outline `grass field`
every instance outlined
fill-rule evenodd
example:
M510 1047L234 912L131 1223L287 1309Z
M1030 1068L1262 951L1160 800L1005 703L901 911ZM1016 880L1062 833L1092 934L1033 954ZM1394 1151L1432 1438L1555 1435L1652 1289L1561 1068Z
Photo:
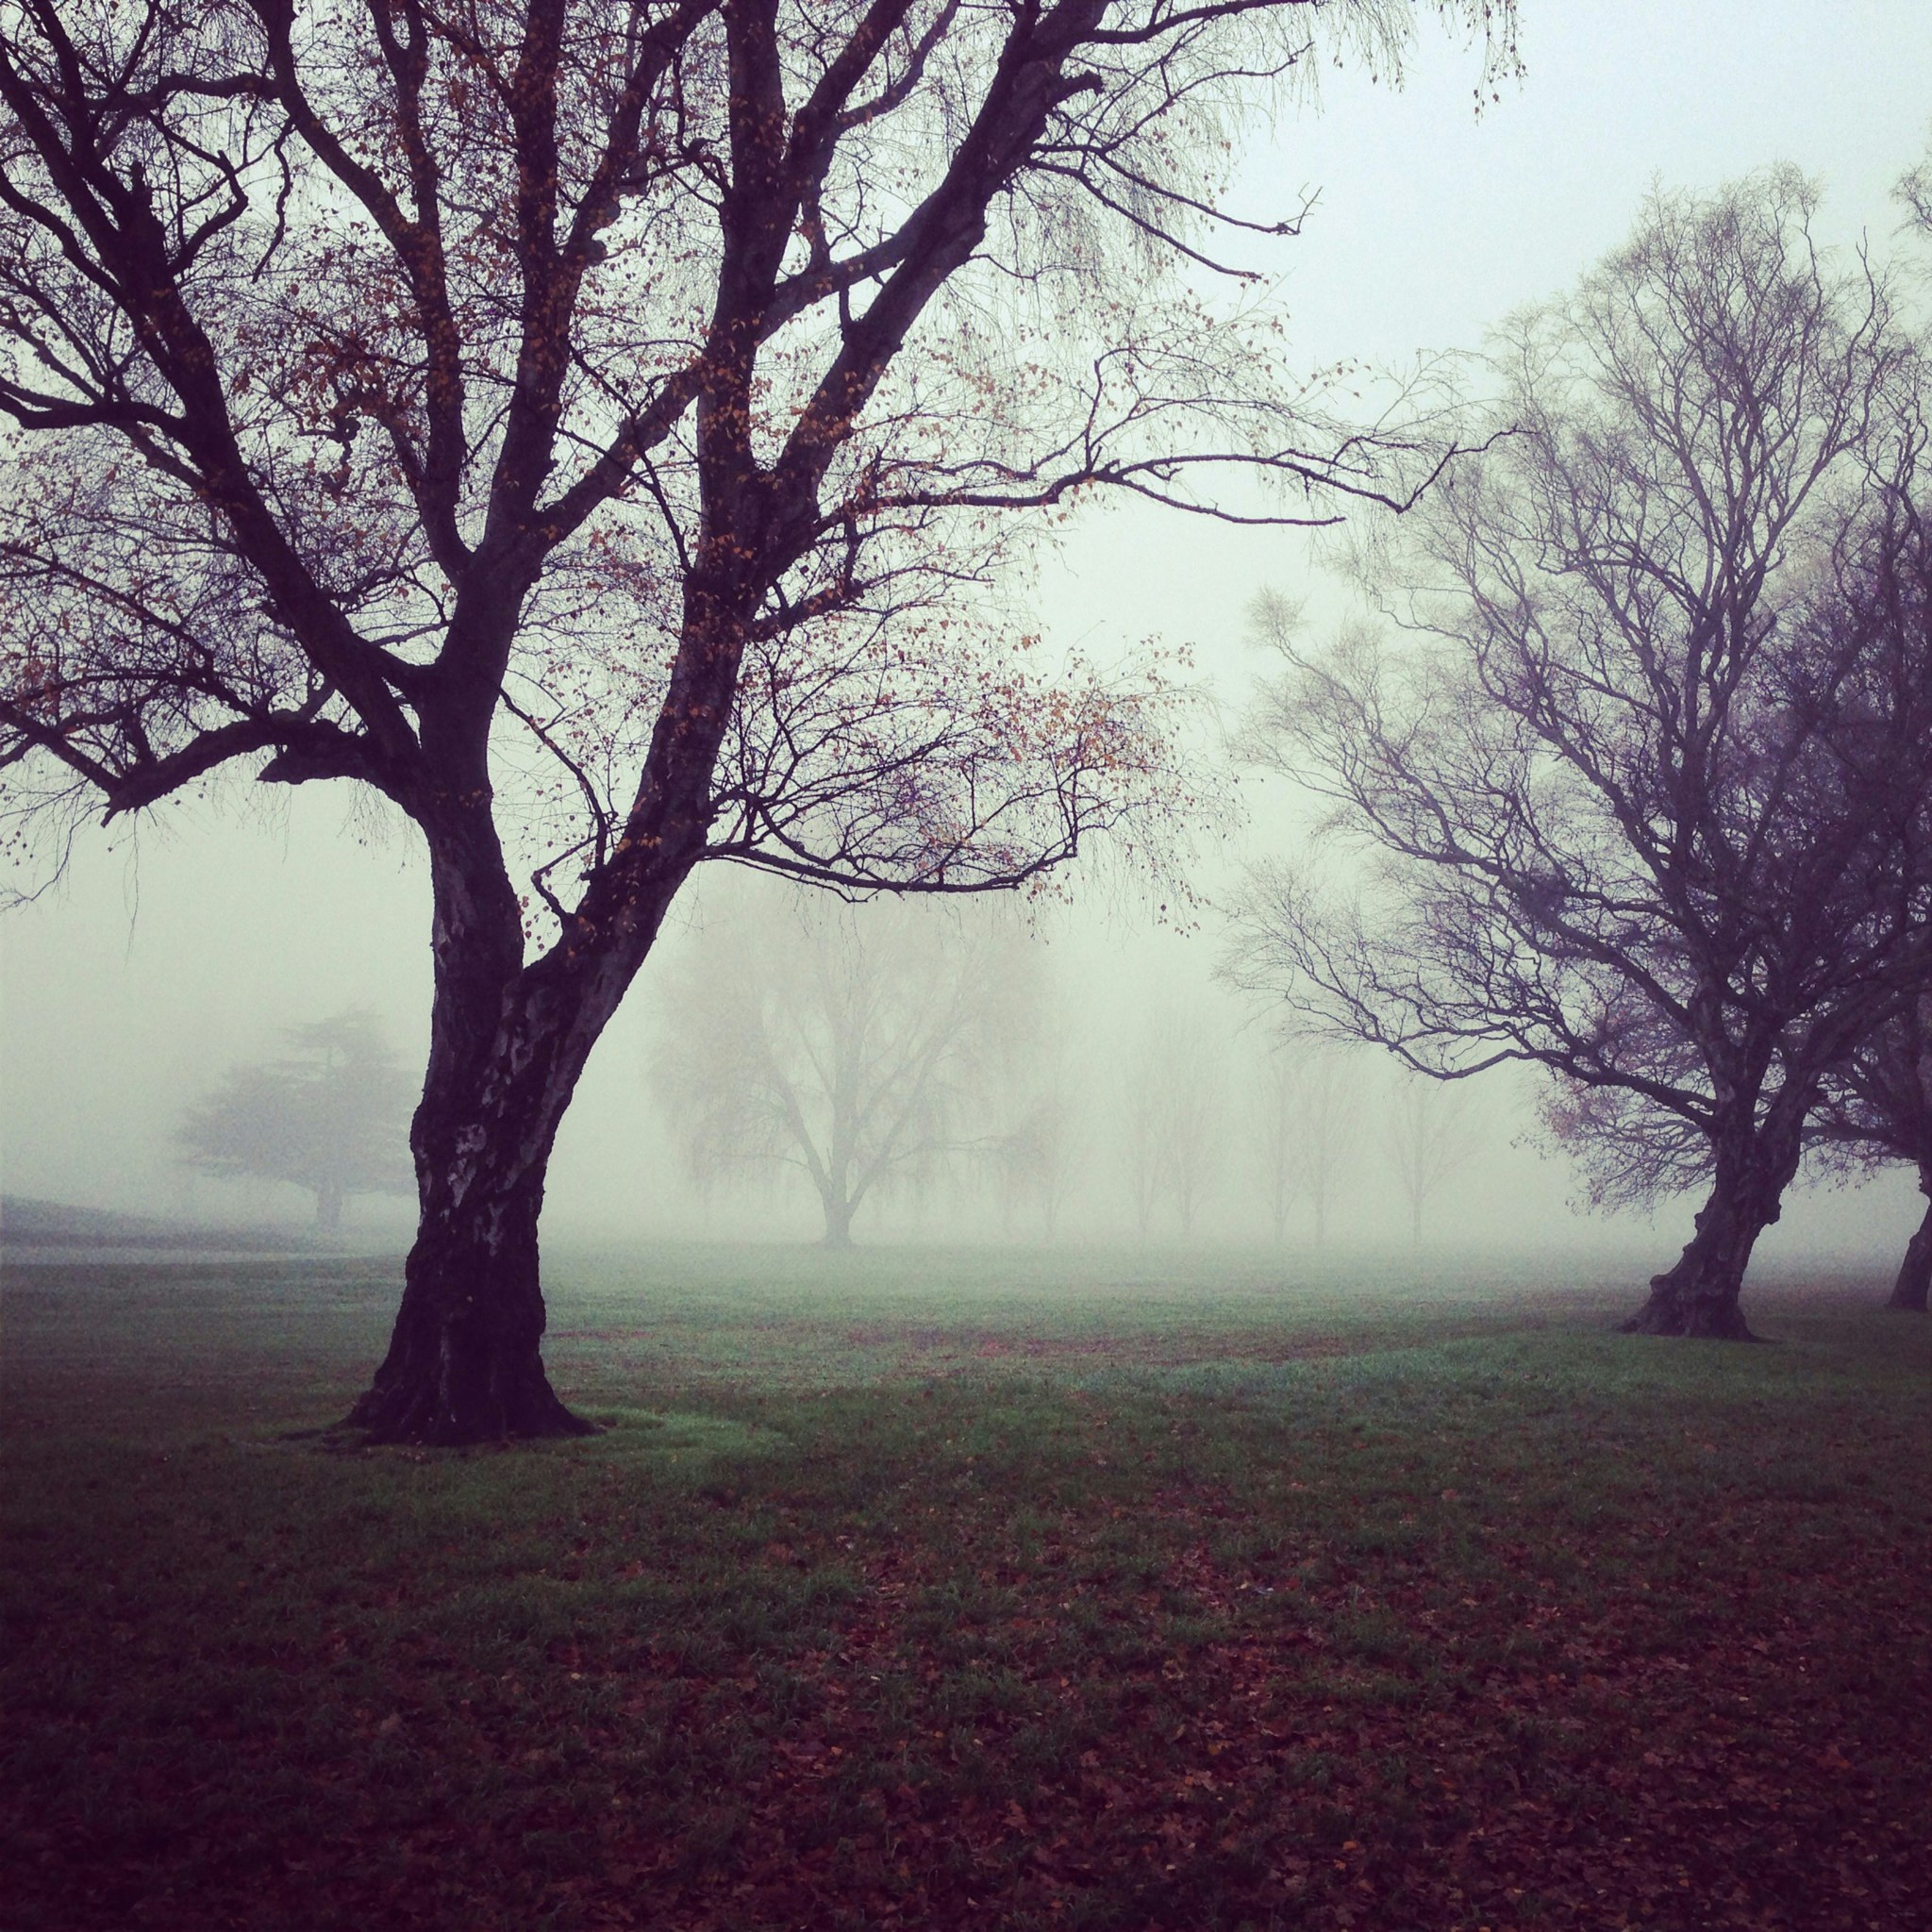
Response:
M395 1266L328 1257L17 1268L5 1279L0 1921L10 1932L135 1927L1357 1927L1381 1932L1621 1926L1925 1932L1932 1908L1932 1324L1881 1310L1882 1283L1770 1283L1748 1298L1766 1348L1645 1341L1607 1332L1638 1296L1631 1278L1556 1292L1556 1273L1283 1274L1264 1257L689 1248L555 1261L550 1367L567 1398L611 1425L595 1440L508 1452L346 1452L303 1431L341 1412L374 1364L398 1289Z

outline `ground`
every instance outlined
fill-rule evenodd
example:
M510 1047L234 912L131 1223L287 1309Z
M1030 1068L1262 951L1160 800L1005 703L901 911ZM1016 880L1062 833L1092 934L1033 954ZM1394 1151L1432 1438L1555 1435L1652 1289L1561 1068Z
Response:
M356 1453L308 1430L346 1409L379 1347L399 1281L393 1263L292 1257L18 1267L5 1277L0 1861L14 1932L243 1927L1303 1927L1408 1932L1549 1927L1910 1928L1931 1924L1932 1737L1932 1324L1882 1310L1882 1280L1753 1285L1757 1349L1611 1334L1641 1287L1635 1271L1580 1284L1574 1262L1505 1274L1287 1269L1266 1257L683 1249L554 1260L552 1376L606 1434L533 1450Z

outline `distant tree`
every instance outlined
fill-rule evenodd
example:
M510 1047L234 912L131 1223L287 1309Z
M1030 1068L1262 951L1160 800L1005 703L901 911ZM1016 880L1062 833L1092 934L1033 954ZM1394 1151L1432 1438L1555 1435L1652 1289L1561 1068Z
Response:
M1476 1145L1471 1091L1464 1085L1450 1086L1413 1073L1398 1073L1390 1089L1384 1149L1407 1209L1411 1242L1419 1247L1423 1239L1424 1205L1471 1159Z
M1158 1087L1144 1054L1125 1062L1118 1072L1114 1099L1122 1177L1125 1186L1138 1239L1144 1243L1149 1238L1155 1208L1161 1196L1164 1177L1161 1165Z
M175 1136L185 1166L218 1178L258 1178L291 1184L313 1193L318 1226L336 1230L348 1196L364 1193L410 1194L416 1186L408 1145L414 1082L402 1067L374 1014L364 1009L287 1030L290 1052L275 1062L232 1068L215 1089L190 1107Z
M1631 240L1562 301L1512 324L1497 363L1499 439L1362 562L1384 622L1316 655L1281 637L1291 675L1274 689L1254 750L1333 801L1332 826L1369 861L1345 898L1289 866L1257 874L1235 959L1243 984L1278 991L1313 1028L1371 1042L1438 1076L1524 1058L1554 1074L1552 1125L1593 1162L1596 1191L1620 1199L1694 1180L1708 1189L1692 1238L1629 1326L1661 1334L1746 1336L1738 1292L1757 1234L1777 1217L1823 1079L1925 974L1932 907L1932 648L1915 589L1924 544L1911 499L1924 440L1916 354L1868 265L1840 273L1813 245L1811 189L1780 171L1703 201L1658 195Z
M1276 1242L1282 1241L1295 1203L1307 1201L1316 1248L1325 1247L1332 1210L1349 1176L1358 1165L1364 1074L1359 1058L1304 1038L1284 1035L1257 1060L1254 1101L1255 1148Z
M1897 197L1907 208L1909 224L1924 238L1932 239L1932 147L1928 147L1926 155L1901 178L1896 189Z
M1920 997L1875 1029L1828 1076L1813 1127L1829 1164L1859 1170L1880 1161L1903 1161L1914 1167L1927 1208L1905 1252L1888 1305L1896 1309L1925 1313L1932 1286L1932 997Z
M1014 946L1004 950L1001 982L992 991L997 1007L989 1019L987 1045L978 1061L976 1146L997 1201L1002 1233L1011 1235L1021 1207L1031 1206L1043 1239L1052 1241L1075 1172L1080 1108L1070 1016L1055 992L1045 948Z
M1137 1049L1126 1060L1122 1082L1122 1156L1139 1232L1145 1240L1157 1203L1171 1201L1181 1234L1191 1235L1198 1209L1221 1178L1224 1139L1224 1073L1221 1042L1205 1015L1172 999L1157 1007L1147 1018Z
M1252 1101L1255 1124L1254 1146L1263 1181L1274 1243L1283 1245L1291 1211L1307 1191L1303 1091L1305 1066L1290 1042L1278 1042L1256 1059Z
M743 907L707 920L661 996L666 1026L652 1058L652 1081L694 1178L707 1183L745 1168L791 1166L807 1175L822 1208L826 1246L851 1246L855 1217L869 1199L929 1177L966 1146L976 1072L999 1002L998 943L983 929L942 911L883 901L858 907L795 893L764 920Z
M1313 1054L1307 1063L1302 1084L1302 1161L1312 1212L1316 1248L1325 1247L1332 1208L1358 1164L1362 1129L1363 1071L1359 1058L1333 1050Z

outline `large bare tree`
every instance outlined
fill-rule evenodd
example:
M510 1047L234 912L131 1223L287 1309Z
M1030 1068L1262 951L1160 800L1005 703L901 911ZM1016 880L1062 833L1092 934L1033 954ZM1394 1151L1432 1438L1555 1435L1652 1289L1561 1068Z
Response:
M390 1351L350 1420L379 1438L446 1441L577 1429L543 1374L537 1228L549 1152L581 1069L694 864L727 858L853 890L975 890L1022 884L1179 787L1147 685L1043 673L995 591L1009 558L1095 489L1219 514L1233 477L1242 518L1321 520L1346 495L1406 501L1437 460L1431 444L1343 427L1315 391L1285 381L1272 311L1191 295L1225 254L1291 232L1298 210L1223 211L1240 125L1327 51L1399 60L1409 0L23 0L0 19L0 398L12 425L0 508L0 750L8 811L54 864L81 813L144 811L225 774L373 787L421 833L433 886L433 1045L411 1136L423 1213ZM1491 36L1507 8L1442 0Z
M1293 668L1270 696L1253 748L1331 800L1332 826L1363 864L1348 892L1286 868L1257 880L1236 969L1250 985L1279 990L1316 1027L1378 1043L1422 1072L1451 1077L1506 1058L1536 1061L1555 1074L1552 1123L1590 1156L1597 1192L1619 1197L1697 1181L1709 1189L1692 1238L1630 1325L1658 1333L1742 1336L1739 1289L1757 1235L1777 1216L1824 1075L1926 976L1932 651L1887 587L1917 527L1912 499L1924 440L1915 357L1875 273L1835 265L1812 244L1812 190L1780 171L1704 200L1657 194L1633 239L1564 300L1521 319L1503 337L1492 425L1511 431L1446 483L1365 570L1383 616L1323 655L1283 640Z

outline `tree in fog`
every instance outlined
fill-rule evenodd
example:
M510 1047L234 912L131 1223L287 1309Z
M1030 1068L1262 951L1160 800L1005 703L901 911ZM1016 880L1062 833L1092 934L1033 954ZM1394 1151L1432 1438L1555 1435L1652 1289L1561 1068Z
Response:
M1326 521L1345 497L1406 502L1441 459L1432 439L1406 426L1357 434L1314 386L1285 377L1275 312L1252 299L1206 304L1218 255L1295 228L1223 214L1242 124L1303 72L1348 48L1394 68L1412 25L1407 0L958 6L955 0L491 0L452 12L412 0L142 0L91 8L46 0L0 20L0 403L13 428L0 506L0 809L57 869L82 814L143 812L232 776L368 786L422 836L431 878L432 1044L413 1132L422 1216L389 1353L350 1419L375 1438L451 1441L581 1430L544 1375L537 1227L554 1139L585 1064L695 865L724 858L858 891L994 890L1032 880L1115 827L1144 856L1187 795L1159 677L1043 667L1002 587L1074 499L1109 490L1210 515L1235 477L1244 520ZM1445 11L1507 49L1509 8L1441 0Z
M1140 1238L1147 1238L1155 1208L1163 1201L1171 1204L1182 1236L1191 1236L1198 1210L1222 1177L1225 1127L1225 1084L1222 1041L1205 1013L1172 999L1156 1007L1144 1022L1138 1041L1124 1055L1118 1091L1121 1159Z
M1317 653L1279 636L1291 670L1267 701L1252 749L1330 799L1334 833L1366 860L1358 898L1344 899L1287 866L1259 874L1243 920L1235 976L1283 994L1309 1026L1381 1045L1422 1073L1449 1075L1520 1058L1552 1072L1551 1126L1583 1156L1598 1198L1635 1198L1696 1181L1708 1191L1693 1237L1630 1325L1657 1333L1743 1336L1738 1291L1757 1234L1775 1218L1824 1077L1925 975L1932 651L1890 580L1911 575L1921 432L1917 365L1880 279L1862 263L1842 272L1813 246L1811 189L1781 171L1701 201L1657 194L1634 237L1562 301L1512 323L1495 359L1503 394L1490 421L1514 431L1457 472L1362 568L1384 621Z
M1932 240L1932 149L1928 149L1927 155L1903 176L1897 185L1896 195L1907 210L1910 226L1924 239Z
M409 1194L416 1185L408 1149L412 1086L372 1012L353 1010L317 1024L288 1029L288 1053L273 1062L232 1067L216 1086L190 1106L176 1132L181 1161L195 1172L218 1178L256 1178L291 1184L313 1194L318 1226L335 1231L348 1196L364 1193Z
M1384 1124L1384 1152L1407 1210L1410 1241L1419 1248L1423 1239L1424 1206L1469 1161L1476 1145L1471 1091L1463 1084L1449 1085L1411 1072L1399 1072L1391 1086Z
M1362 1066L1360 1057L1301 1040L1282 1040L1267 1058L1261 1089L1261 1131L1257 1137L1277 1241L1281 1241L1294 1199L1307 1200L1318 1249L1326 1247L1330 1215L1359 1164L1362 1146Z
M1887 1306L1896 1309L1924 1314L1932 1292L1932 996L1905 1002L1828 1074L1815 1129L1831 1166L1858 1173L1888 1160L1911 1164L1928 1206L1905 1250ZM1932 153L1899 183L1898 192L1921 239L1932 240Z
M1907 1242L1888 1305L1896 1309L1925 1313L1932 1286L1932 995L1906 1005L1861 1041L1857 1049L1829 1073L1814 1128L1828 1167L1860 1174L1884 1161L1911 1164L1928 1204L1921 1223Z
M1002 1234L1010 1236L1023 1208L1036 1218L1041 1239L1053 1240L1076 1171L1082 1107L1069 1014L1049 975L1049 955L1042 946L1004 947L985 1048L978 1058L976 1092L978 1160L996 1199Z
M693 1176L706 1184L747 1167L791 1166L807 1176L822 1208L826 1246L851 1246L854 1219L867 1200L929 1178L966 1144L978 1068L1001 1006L1000 942L944 912L888 902L858 907L803 894L761 921L745 912L707 921L663 992L664 1029L652 1060L652 1081Z
M1254 1146L1276 1242L1284 1241L1289 1219L1297 1201L1308 1202L1315 1247L1325 1247L1331 1211L1345 1183L1357 1165L1361 1129L1362 1068L1349 1056L1301 1039L1278 1039L1258 1061L1256 1081Z
M1303 1067L1288 1043L1276 1042L1270 1051L1256 1059L1252 1097L1255 1129L1252 1142L1261 1174L1274 1243L1284 1244L1290 1213L1307 1191L1301 1113Z

